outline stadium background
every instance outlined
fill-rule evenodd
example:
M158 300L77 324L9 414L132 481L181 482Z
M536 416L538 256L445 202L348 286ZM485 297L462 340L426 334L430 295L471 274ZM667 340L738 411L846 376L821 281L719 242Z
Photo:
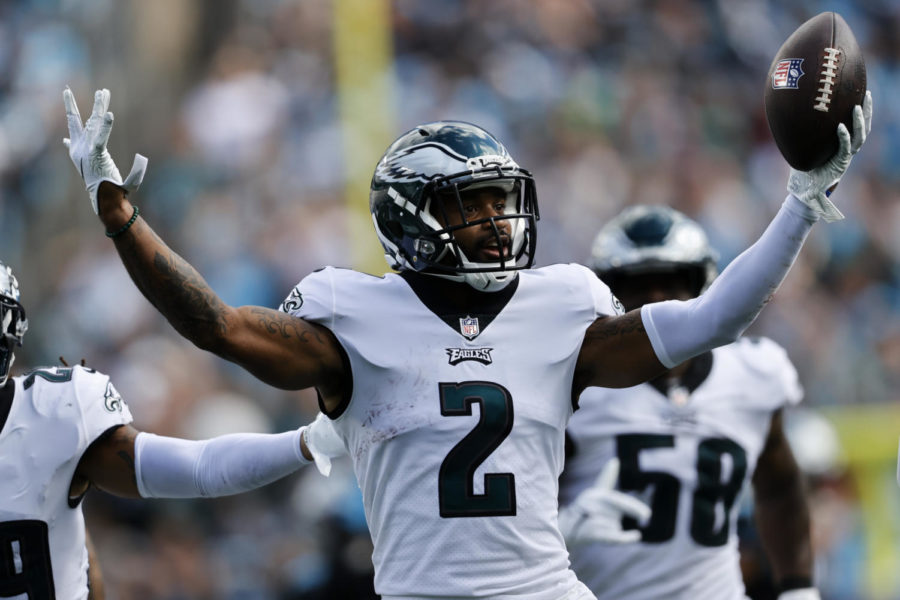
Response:
M758 236L784 197L787 168L772 144L763 113L762 89L769 64L780 44L800 22L823 10L837 10L848 20L864 52L876 107L873 134L836 194L846 221L816 227L791 275L751 332L770 336L787 348L807 389L807 404L830 421L841 446L815 475L813 500L819 581L825 599L900 598L900 509L894 474L900 419L897 399L900 377L900 214L897 185L900 171L900 4L896 0L838 1L792 0L490 0L234 0L119 2L112 0L18 0L0 4L0 256L19 276L31 327L16 368L82 360L109 374L132 408L138 428L196 439L236 430L277 431L296 427L315 416L315 394L280 392L182 341L133 287L94 215L60 141L66 132L60 90L69 84L87 116L95 87L110 88L116 123L110 147L123 172L136 151L151 157L148 175L135 201L163 238L194 264L228 303L276 306L302 276L325 263L385 272L365 203L371 170L389 140L418 122L449 117L477 122L503 139L520 164L536 174L541 208L538 263L585 260L598 226L624 206L637 202L671 204L706 226L724 265ZM308 470L252 495L202 502L127 502L94 492L85 503L113 600L354 598L356 582L368 580L370 546L352 473L344 463L327 482ZM813 456L827 444L813 436Z

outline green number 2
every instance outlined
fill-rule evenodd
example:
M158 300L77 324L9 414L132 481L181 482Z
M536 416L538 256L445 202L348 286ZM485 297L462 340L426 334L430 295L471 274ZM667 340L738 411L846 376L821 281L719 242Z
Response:
M69 367L58 367L55 372L48 369L37 369L33 371L28 375L23 384L24 389L28 389L34 384L36 376L50 382L66 382L71 380L73 368Z
M449 417L472 416L472 403L480 403L480 419L475 428L450 450L441 465L438 479L440 516L446 518L496 516L514 516L516 512L515 479L513 473L492 473L484 475L484 494L474 493L474 474L479 465L490 455L511 432L513 423L513 407L511 395L503 386L495 383L478 381L455 383L439 383L441 415Z

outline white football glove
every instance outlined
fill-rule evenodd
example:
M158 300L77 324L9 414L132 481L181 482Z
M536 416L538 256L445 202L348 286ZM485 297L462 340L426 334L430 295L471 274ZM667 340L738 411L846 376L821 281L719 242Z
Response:
M802 201L828 222L844 219L843 215L828 198L848 167L852 158L860 149L871 130L872 112L872 99L871 92L867 91L862 105L855 106L853 112L853 135L852 139L846 126L842 123L838 125L839 149L833 157L823 165L807 172L803 172L791 169L787 187L788 191Z
M320 412L312 423L300 428L301 435L307 448L312 455L318 470L326 477L330 475L331 467L331 460L347 454L343 441L336 432L330 419Z
M631 543L640 541L642 533L638 530L623 530L621 524L622 516L629 516L641 522L650 518L651 508L638 499L614 489L618 479L620 464L616 457L606 463L592 486L579 494L571 504L559 510L559 527L564 537L567 546L571 547L592 542L613 543Z
M109 112L110 92L106 89L96 91L92 113L84 126L72 92L67 86L63 93L68 125L69 137L62 141L68 149L69 155L85 184L90 197L94 212L98 215L97 191L101 182L106 181L112 182L130 192L137 190L143 179L148 162L146 157L136 153L131 171L124 182L106 147L114 120L113 113Z
M778 596L777 600L822 600L819 591L815 588L804 588L800 589L796 589L783 592Z

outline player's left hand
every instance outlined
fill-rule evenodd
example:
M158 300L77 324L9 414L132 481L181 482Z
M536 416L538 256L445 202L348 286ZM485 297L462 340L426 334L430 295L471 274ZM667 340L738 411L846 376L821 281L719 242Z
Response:
M822 600L819 591L815 588L804 588L800 589L796 589L783 592L778 596L777 600Z
M621 525L622 517L627 516L642 522L647 520L651 514L651 508L638 499L614 489L618 479L620 464L616 457L606 463L592 486L579 494L571 504L561 509L559 513L559 526L567 545L571 547L576 545L594 542L613 543L632 543L641 540L640 530L624 530Z
M326 477L330 475L331 467L331 460L347 454L343 441L335 430L330 419L320 412L312 423L301 428L301 434L303 441L313 458L318 470Z
M63 140L71 159L82 178L91 199L94 212L98 215L97 191L101 182L108 181L115 184L129 192L137 190L143 179L148 162L146 157L136 153L130 173L124 182L115 164L107 150L107 144L114 120L113 113L109 112L110 92L106 89L96 91L92 114L87 121L83 124L73 93L67 86L63 93L68 125L69 137Z
M853 134L852 139L846 126L842 122L838 127L839 149L833 157L823 165L807 172L791 169L787 187L788 191L810 207L827 222L843 219L843 215L828 198L848 168L852 158L861 149L871 130L873 109L871 92L867 91L862 105L855 106L853 113Z

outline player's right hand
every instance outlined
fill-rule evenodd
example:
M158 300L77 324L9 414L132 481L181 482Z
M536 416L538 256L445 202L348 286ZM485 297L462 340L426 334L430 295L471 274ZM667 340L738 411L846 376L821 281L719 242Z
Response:
M631 517L640 522L646 521L651 515L651 508L637 498L614 489L618 479L620 464L616 457L606 463L592 486L579 494L571 504L559 510L559 526L568 547L592 542L613 543L631 543L640 541L641 534L640 530L623 530L621 523L623 516Z
M866 140L871 130L873 109L871 92L867 91L862 105L854 106L853 117L853 134L852 139L846 126L842 123L838 126L837 133L840 144L837 153L825 164L810 171L804 172L791 169L787 187L788 191L810 207L827 222L843 219L843 215L829 199L828 197L848 168L852 158L860 149Z
M115 164L107 150L107 144L113 123L113 113L109 112L110 92L105 89L96 91L92 114L87 121L83 124L73 93L67 86L63 93L68 126L69 136L62 141L68 149L69 155L77 170L83 179L91 200L94 212L98 215L97 191L101 182L108 181L122 187L129 193L138 189L144 176L148 161L146 157L136 153L131 171L124 182Z
M347 451L342 440L335 430L330 419L320 412L312 423L301 428L301 436L306 447L312 456L318 470L327 477L331 470L331 459L346 455Z

